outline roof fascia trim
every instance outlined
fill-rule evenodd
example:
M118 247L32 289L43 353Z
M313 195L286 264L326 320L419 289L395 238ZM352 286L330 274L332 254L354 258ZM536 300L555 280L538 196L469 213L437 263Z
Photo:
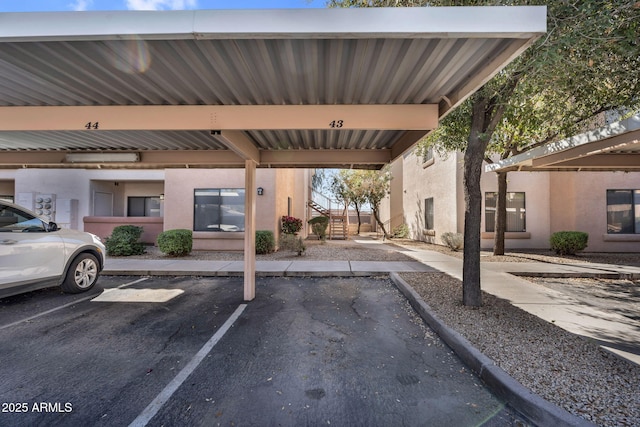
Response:
M0 42L117 40L124 39L165 40L198 39L282 39L293 38L316 39L397 38L505 38L527 39L546 32L546 6L487 6L479 7L354 8L340 9L295 9L227 10L149 11L121 11L0 13Z
M640 129L640 113L629 118L603 127L598 129L573 136L559 141L551 142L535 148L526 152L498 162L484 166L486 172L498 172L510 170L523 166L531 166L534 160L549 156L597 142L612 139L612 144L615 144L614 137Z

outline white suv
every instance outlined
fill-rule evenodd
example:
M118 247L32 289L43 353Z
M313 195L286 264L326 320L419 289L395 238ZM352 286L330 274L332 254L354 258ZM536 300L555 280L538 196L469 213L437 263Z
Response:
M105 263L105 247L97 236L89 233L60 228L54 223L39 217L31 211L11 203L0 201L0 298L34 290L59 285L66 293L77 293L89 290L94 286Z

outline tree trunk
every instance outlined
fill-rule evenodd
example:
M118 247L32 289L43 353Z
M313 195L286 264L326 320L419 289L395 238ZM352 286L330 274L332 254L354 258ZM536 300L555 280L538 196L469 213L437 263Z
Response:
M377 223L381 228L383 232L384 239L388 239L389 236L388 235L383 223L382 222L379 217L377 207L372 206L372 212Z
M355 211L356 209L358 223L357 232L356 234L358 235L360 234L361 224L360 212L359 205L358 203L354 203Z
M505 251L506 212L507 179L507 172L497 172L498 190L496 204L494 233L494 244L493 255L504 255Z
M474 97L472 123L467 148L464 155L464 183L465 205L464 240L463 277L463 302L464 306L480 307L482 303L480 272L480 229L482 209L482 195L480 185L480 181L485 153L489 137L484 133L486 124L486 114L488 99L478 92Z

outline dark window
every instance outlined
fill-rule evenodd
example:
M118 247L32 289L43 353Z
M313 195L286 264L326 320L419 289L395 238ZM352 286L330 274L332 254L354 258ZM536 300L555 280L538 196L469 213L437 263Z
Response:
M128 216L137 217L160 217L160 197L128 197Z
M194 231L220 231L229 232L244 231L245 205L245 189L196 189L194 200Z
M290 197L288 197L287 204L288 213L287 214L288 216L292 216L292 198Z
M636 234L640 233L640 190L607 190L607 234Z
M508 192L506 199L506 232L526 232L525 192ZM487 232L495 232L495 216L497 200L497 193L493 192L485 192L485 228Z
M429 230L433 230L434 228L434 202L433 198L429 198L425 199L425 229Z

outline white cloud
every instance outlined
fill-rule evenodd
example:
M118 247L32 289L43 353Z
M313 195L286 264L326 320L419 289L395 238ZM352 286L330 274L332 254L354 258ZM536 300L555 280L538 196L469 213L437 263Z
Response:
M76 0L70 4L70 7L75 11L85 11L92 5L93 1L94 0Z
M197 0L126 0L127 8L131 10L176 10L193 9L197 7Z

